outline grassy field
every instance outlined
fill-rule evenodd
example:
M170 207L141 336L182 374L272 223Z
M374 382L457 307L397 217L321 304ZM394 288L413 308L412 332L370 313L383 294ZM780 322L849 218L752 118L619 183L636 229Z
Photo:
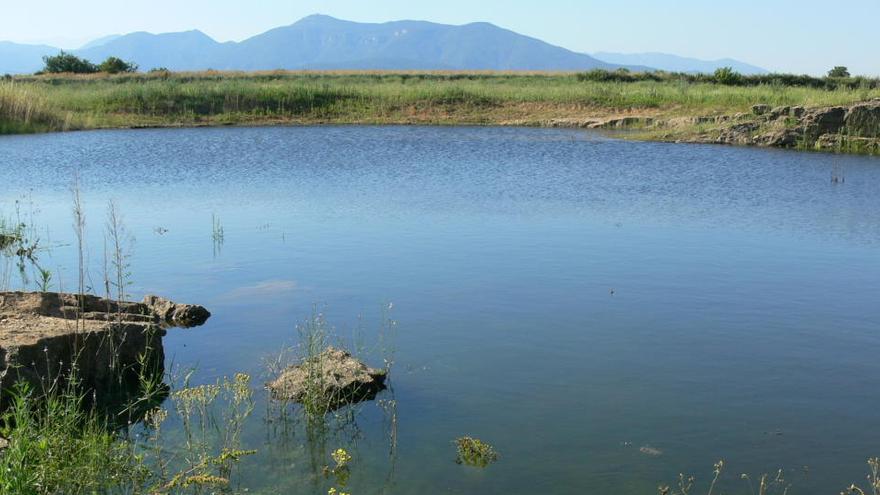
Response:
M747 112L753 104L819 106L850 103L880 97L880 89L869 86L828 89L772 84L733 86L684 79L621 81L594 81L572 73L345 72L161 73L157 74L29 76L0 80L0 133L13 133L124 127L253 124L458 124L551 125L554 121L634 115L655 117L702 116Z

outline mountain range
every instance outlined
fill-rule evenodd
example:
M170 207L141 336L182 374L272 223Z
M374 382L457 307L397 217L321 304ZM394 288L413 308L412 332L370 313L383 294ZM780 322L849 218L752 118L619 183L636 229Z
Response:
M770 72L766 69L729 58L714 60L704 60L682 57L674 55L654 52L625 54L621 53L598 52L591 55L596 58L609 63L624 65L639 65L652 67L661 70L672 72L699 73L713 73L717 68L728 67L742 74L751 75L766 74Z
M141 32L103 37L71 52L94 62L113 56L137 63L142 70L161 67L176 71L187 70L361 69L410 70L485 70L574 71L625 68L638 71L664 67L616 57L614 62L563 48L486 23L474 23L457 26L420 21L398 21L375 24L351 22L314 14L288 26L276 28L240 42L218 42L200 31L154 34ZM0 41L0 73L32 73L42 68L42 56L56 54L60 49L41 45L24 45ZM685 59L675 57L692 71L702 71L701 60L688 66Z

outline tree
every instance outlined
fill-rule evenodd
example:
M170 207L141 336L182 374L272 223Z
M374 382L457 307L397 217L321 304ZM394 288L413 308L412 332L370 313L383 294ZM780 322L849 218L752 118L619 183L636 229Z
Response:
M119 58L111 56L99 65L98 69L102 72L112 74L136 72L138 68L137 64L130 62L126 62Z
M730 67L720 67L714 73L714 79L716 83L724 85L740 85L743 81L743 76L739 73L735 71Z
M57 56L44 56L43 59L45 66L42 72L47 73L94 73L98 71L97 67L87 60L77 57L62 50Z
M843 66L836 66L828 72L828 78L847 78L851 76L850 72L849 72L847 67Z

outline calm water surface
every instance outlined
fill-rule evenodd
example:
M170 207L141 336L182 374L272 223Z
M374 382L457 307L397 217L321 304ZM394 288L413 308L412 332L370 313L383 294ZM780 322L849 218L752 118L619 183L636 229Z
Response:
M74 170L80 170L88 219L92 285L99 287L106 200L116 199L135 238L132 293L155 293L208 306L214 316L203 328L171 331L164 341L170 365L196 368L199 382L244 370L266 380L264 360L298 340L294 326L319 308L342 336L360 335L369 349L389 302L398 325L391 389L379 398L396 401L396 450L389 437L395 423L373 402L360 407L353 422L320 443L277 427L260 404L247 429L245 444L261 452L242 464L242 484L257 493L326 493L309 460L341 446L355 455L350 493L655 493L658 483L672 483L680 471L707 482L716 459L726 459L728 491L747 491L738 476L785 469L797 493L835 493L866 475L865 458L880 455L880 393L880 159L705 146L623 142L579 131L487 128L326 127L109 131L0 138L0 211L10 214L19 198L32 205L55 247L48 262L63 285L74 286L70 185ZM482 471L455 465L453 439L466 433L492 442L503 455L498 463ZM220 218L226 234L221 246L212 241L212 213ZM845 171L845 184L830 183L832 167ZM659 457L641 453L642 445L661 450Z

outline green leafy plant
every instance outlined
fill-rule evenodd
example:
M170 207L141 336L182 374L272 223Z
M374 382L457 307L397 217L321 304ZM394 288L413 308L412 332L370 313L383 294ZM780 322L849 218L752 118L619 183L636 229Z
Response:
M498 460L498 454L494 448L489 444L479 439L467 436L456 439L455 443L457 447L457 452L456 463L471 466L483 468Z
M138 68L138 65L132 62L127 62L117 57L110 56L98 66L98 71L110 74L129 73L137 72Z
M98 67L87 60L65 52L62 50L58 55L52 56L44 56L43 59L45 65L42 72L51 74L58 73L69 73L82 74L95 73L99 71Z

